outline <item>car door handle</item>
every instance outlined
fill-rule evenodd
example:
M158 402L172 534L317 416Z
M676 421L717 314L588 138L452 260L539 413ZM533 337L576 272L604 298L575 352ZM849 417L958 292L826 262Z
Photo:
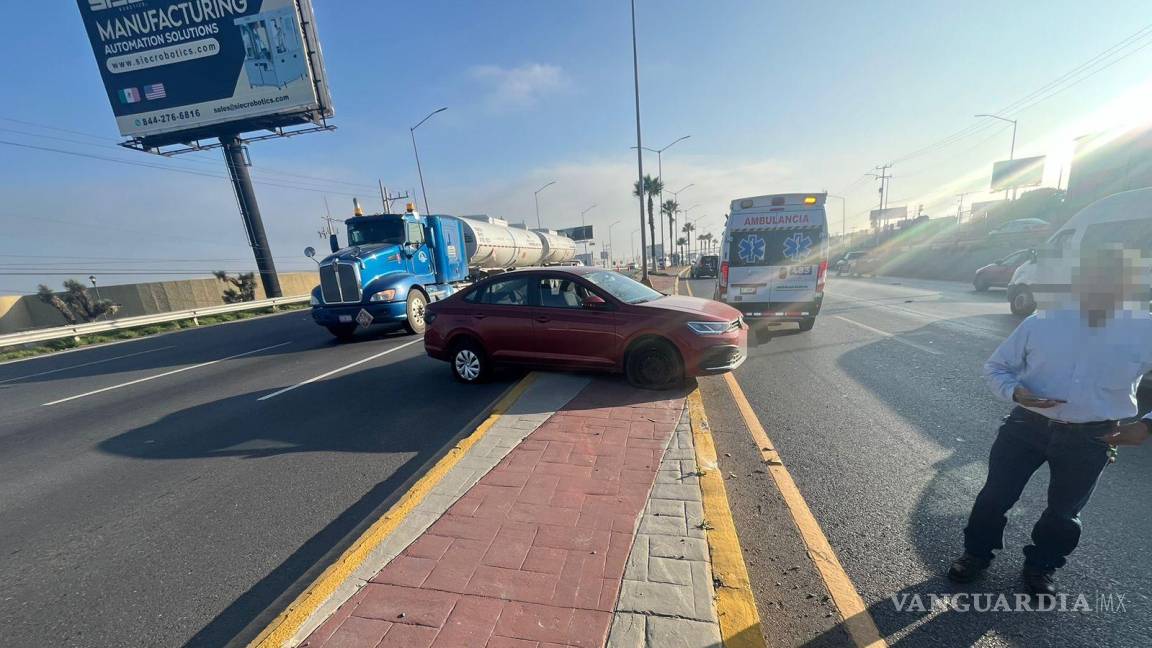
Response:
M543 316L539 316L535 318L535 321L539 323L547 323L551 321L549 317Z
M474 319L481 320L488 316L484 315L486 314L475 314L473 315Z

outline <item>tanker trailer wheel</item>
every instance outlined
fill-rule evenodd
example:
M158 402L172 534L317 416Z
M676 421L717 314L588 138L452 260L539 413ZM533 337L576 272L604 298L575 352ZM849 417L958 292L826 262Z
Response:
M426 326L426 321L425 317L427 301L422 292L416 289L411 289L408 295L406 309L406 318L404 324L405 329L412 334L421 335L425 332Z

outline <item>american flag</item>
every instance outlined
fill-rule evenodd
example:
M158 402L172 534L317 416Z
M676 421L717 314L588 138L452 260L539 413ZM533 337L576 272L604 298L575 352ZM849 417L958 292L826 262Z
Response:
M144 95L147 100L154 100L166 98L166 90L164 84L160 83L148 85L144 85Z

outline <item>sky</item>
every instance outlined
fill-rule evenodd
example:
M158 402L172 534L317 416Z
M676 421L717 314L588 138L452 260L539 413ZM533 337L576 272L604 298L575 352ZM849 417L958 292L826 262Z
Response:
M1146 2L1057 0L942 2L780 2L764 0L636 0L643 144L656 149L689 134L663 155L663 179L669 192L691 184L678 198L699 231L719 234L731 199L771 193L825 191L845 198L828 202L833 232L863 228L877 201L877 182L864 174L892 162L889 205L921 206L930 217L954 214L959 193L984 201L992 162L1007 157L1012 127L972 115L999 111L1019 121L1015 155L1050 154L1045 181L1053 186L1064 176L1072 138L1142 118L1151 97L1152 31ZM327 205L335 217L349 217L354 195L371 211L381 209L377 181L394 191L420 191L408 129L434 109L448 107L416 131L431 212L491 215L536 226L533 191L551 181L557 182L539 194L541 224L552 229L578 225L584 208L602 249L611 242L618 258L632 255L640 213L630 190L637 177L631 34L628 3L621 0L456 1L313 0L335 108L333 132L255 143L249 149L261 212L280 272L315 268L300 252L308 245L324 246L318 234ZM172 277L162 272L254 269L234 196L219 150L163 159L123 148L75 2L23 2L6 5L0 27L8 99L0 109L0 294L33 293L37 284L96 274L103 285ZM645 172L657 174L656 155L645 155Z

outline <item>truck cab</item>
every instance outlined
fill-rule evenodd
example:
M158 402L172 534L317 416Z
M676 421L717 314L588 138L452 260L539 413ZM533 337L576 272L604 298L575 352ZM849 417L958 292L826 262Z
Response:
M319 263L320 285L313 290L311 297L313 319L339 339L351 338L357 328L380 324L401 325L413 334L423 333L425 326L424 313L427 303L449 296L467 276L468 270L463 248L464 238L462 225L453 217L422 216L411 209L403 214L357 215L346 220L348 246L334 251Z

